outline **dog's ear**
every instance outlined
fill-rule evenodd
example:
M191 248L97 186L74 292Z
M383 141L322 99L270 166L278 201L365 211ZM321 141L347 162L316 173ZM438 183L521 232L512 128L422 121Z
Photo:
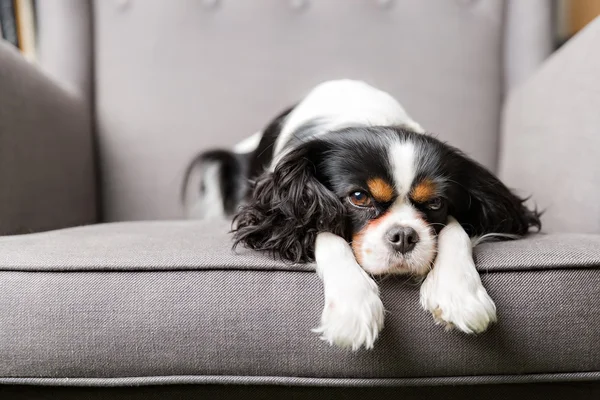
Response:
M526 234L531 227L541 230L540 212L536 209L530 209L524 204L527 200L517 196L489 171L480 164L472 160L460 152L456 150L458 176L455 180L459 185L455 188L458 192L454 199L460 199L451 205L450 214L455 217L469 234L478 236L493 233L522 236Z
M240 244L255 250L268 252L285 260L296 262L314 261L314 250L316 237L319 232L329 232L343 236L345 229L345 209L339 199L317 179L316 172L324 151L314 140L302 145L285 156L278 164L273 172L267 172L260 176L255 183L248 202L234 218L234 248Z

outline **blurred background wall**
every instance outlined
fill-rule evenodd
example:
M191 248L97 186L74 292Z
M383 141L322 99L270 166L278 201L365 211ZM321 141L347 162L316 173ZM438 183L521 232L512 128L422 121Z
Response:
M586 25L597 16L600 15L600 0L555 0L557 40L557 44L562 44L572 36L582 29Z

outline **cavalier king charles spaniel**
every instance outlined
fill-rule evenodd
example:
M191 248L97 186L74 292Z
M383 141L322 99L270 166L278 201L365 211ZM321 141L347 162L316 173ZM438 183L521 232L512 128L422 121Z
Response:
M472 251L475 240L492 236L503 239L513 239L526 234L530 227L541 228L539 213L526 207L523 199L518 197L490 172L457 149L427 134L389 94L360 81L339 80L321 83L301 101L278 116L261 132L243 142L233 151L212 151L199 155L188 168L184 195L192 218L234 217L233 244L268 253L292 262L316 262L317 272L324 285L325 303L320 326L315 331L328 343L353 349L372 348L384 323L384 309L374 275L407 274L424 277L420 291L420 303L439 324L468 333L481 333L496 320L496 306L483 286L473 260Z

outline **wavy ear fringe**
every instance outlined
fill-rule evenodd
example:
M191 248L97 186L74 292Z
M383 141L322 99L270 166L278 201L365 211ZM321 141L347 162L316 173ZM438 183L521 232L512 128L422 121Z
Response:
M520 198L510 190L497 178L485 168L476 162L459 153L462 165L462 176L460 182L467 182L463 187L467 192L461 201L462 205L455 205L454 215L471 236L477 235L479 236L493 233L522 236L528 233L531 227L540 232L542 224L539 216L543 214L536 209L530 209L524 204L529 198Z
M268 252L285 260L298 263L314 261L315 240L319 232L330 232L341 236L345 235L345 210L340 200L315 177L315 162L311 161L320 157L310 150L310 146L302 146L289 154L283 159L272 173L265 173L256 181L247 205L243 206L234 218L234 249L240 244L254 250Z

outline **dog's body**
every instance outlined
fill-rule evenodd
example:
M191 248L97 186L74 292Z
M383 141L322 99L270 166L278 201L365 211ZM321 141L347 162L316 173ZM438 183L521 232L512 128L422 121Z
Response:
M191 167L187 187L187 199L200 192L194 208L202 218L235 216L234 242L257 250L268 251L284 259L296 262L315 261L325 289L325 305L318 333L330 343L354 348L372 347L383 325L384 310L376 284L369 275L407 273L426 277L421 288L421 304L440 323L471 333L481 332L496 319L496 307L482 285L472 258L471 238L492 234L510 238L526 234L530 226L540 227L539 214L530 210L493 175L457 150L428 135L391 96L362 82L344 80L326 82L316 87L299 103L274 119L264 131L239 146L237 152L218 151L202 154Z

